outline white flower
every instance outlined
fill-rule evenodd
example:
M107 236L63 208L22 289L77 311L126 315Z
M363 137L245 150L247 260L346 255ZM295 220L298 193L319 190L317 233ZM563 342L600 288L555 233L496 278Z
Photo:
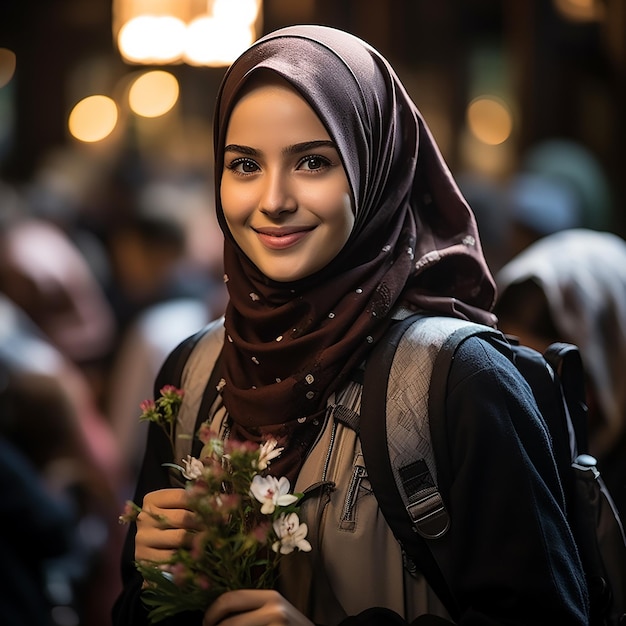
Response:
M187 458L182 460L184 465L182 473L185 478L189 480L194 480L199 478L203 475L204 465L199 459L195 458L190 455L187 455Z
M299 500L295 495L289 493L290 485L287 477L281 477L280 480L272 476L264 477L257 474L253 479L250 488L250 493L262 504L261 513L268 515L273 513L277 505L280 506L287 506Z
M273 459L277 458L283 450L285 448L277 448L277 441L274 439L268 439L260 448L259 460L257 466L260 471L265 470Z
M296 548L302 551L307 552L312 549L310 543L305 539L308 529L306 523L300 523L297 513L291 513L287 515L282 514L274 521L273 526L279 540L275 542L272 546L273 551L283 554L288 554L294 551Z

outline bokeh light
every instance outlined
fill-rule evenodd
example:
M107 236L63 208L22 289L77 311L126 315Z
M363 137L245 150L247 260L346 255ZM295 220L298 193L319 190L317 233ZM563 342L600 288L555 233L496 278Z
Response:
M16 67L16 56L14 52L6 48L0 48L0 88L5 86L12 80Z
M260 8L257 0L214 0L213 9L213 14L215 18L222 20L238 21L242 24L252 25L256 19Z
M554 4L558 12L566 19L576 22L591 22L603 19L605 14L603 3L596 0L554 0Z
M121 56L127 62L139 64L160 64L185 63L196 66L226 66L231 64L237 56L255 41L261 28L263 0L158 0L113 0L113 30Z
M223 66L231 63L255 40L254 26L245 23L203 16L195 19L187 26L187 41L184 58L191 65Z
M93 95L85 98L76 104L69 115L68 126L71 135L82 142L95 142L100 141L110 135L115 128L118 118L118 111L117 106L111 98L103 95Z
M129 90L129 105L132 111L141 116L150 118L162 116L170 110L177 102L179 95L179 85L177 80L171 73L160 70L155 70L143 74L134 81Z
M498 145L504 142L510 137L513 127L513 117L510 109L504 101L492 96L480 96L471 101L467 109L467 122L471 133L482 142L489 145Z
M172 16L162 16L142 15L128 21L120 30L118 36L118 46L122 55L129 61L145 63L171 62L180 58L183 52L186 35L186 25L179 19Z

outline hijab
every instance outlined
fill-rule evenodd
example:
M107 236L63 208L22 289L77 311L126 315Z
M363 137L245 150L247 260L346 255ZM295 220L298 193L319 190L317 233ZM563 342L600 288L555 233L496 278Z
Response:
M513 286L533 281L544 294L552 322L558 334L554 339L573 343L579 347L586 372L595 390L602 420L589 442L595 455L604 456L624 434L626 427L626 391L623 372L626 361L626 242L616 234L585 229L572 229L545 237L529 247L504 266L497 274L497 282L501 300Z
M493 325L494 284L482 253L476 223L417 108L387 61L367 43L345 32L324 26L305 25L284 28L263 37L237 59L226 73L218 93L214 127L217 216L225 236L224 267L230 301L225 312L225 326L223 402L237 426L249 435L260 431L289 436L317 427L330 395L343 386L390 324L392 313L398 306L429 310ZM336 144L352 191L356 224L342 251L324 269L293 283L274 282L262 274L238 247L226 225L219 194L223 164L223 151L229 118L248 80L261 71L275 73L290 83L315 111ZM305 449L309 437L295 437Z

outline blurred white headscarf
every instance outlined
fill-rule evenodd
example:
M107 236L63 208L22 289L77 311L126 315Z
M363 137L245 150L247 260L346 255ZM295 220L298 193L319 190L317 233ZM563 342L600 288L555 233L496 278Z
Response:
M500 297L509 286L532 279L544 292L553 321L563 340L579 346L587 373L594 385L605 422L590 442L596 455L606 454L623 433L626 426L626 388L624 377L626 366L626 242L615 234L583 229L573 229L545 237L529 247L501 269L496 278Z

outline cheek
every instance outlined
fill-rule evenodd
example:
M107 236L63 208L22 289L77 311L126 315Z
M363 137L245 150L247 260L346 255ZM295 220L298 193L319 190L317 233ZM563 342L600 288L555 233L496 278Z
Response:
M247 207L250 201L246 194L242 192L242 190L240 186L230 184L227 182L222 181L220 188L220 195L222 210L226 221L229 227L245 221L247 213Z
M343 189L341 199L338 201L335 213L335 226L337 230L337 236L341 241L342 245L346 243L353 229L355 221L355 217L353 209L353 204L351 195Z

